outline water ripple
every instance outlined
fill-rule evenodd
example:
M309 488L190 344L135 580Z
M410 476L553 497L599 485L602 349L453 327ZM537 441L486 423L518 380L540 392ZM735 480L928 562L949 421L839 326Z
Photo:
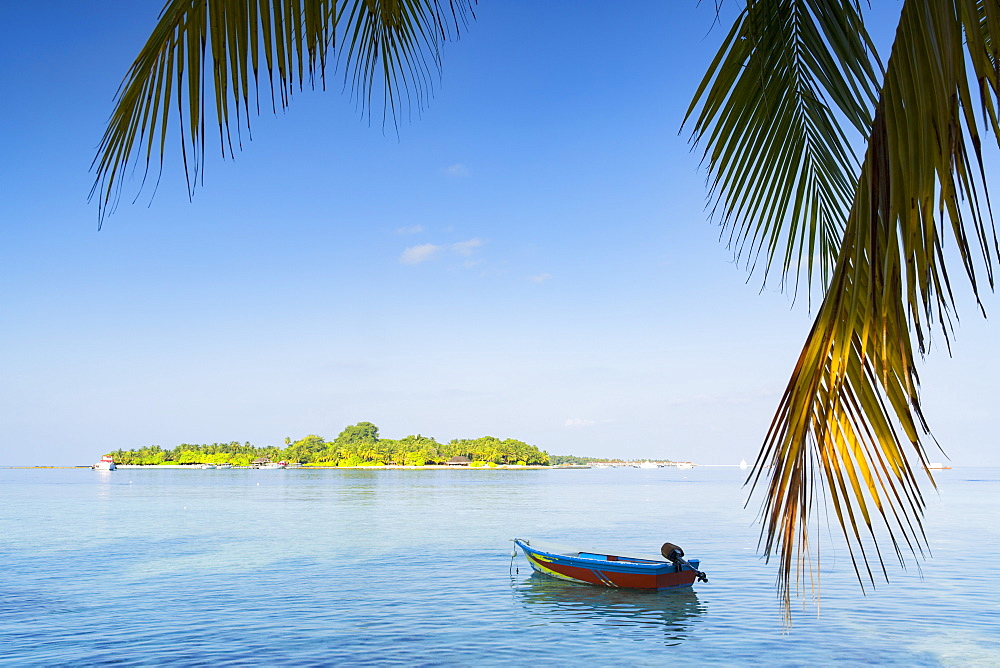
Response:
M98 478L88 471L0 472L0 500L9 510L0 522L0 665L47 665L492 665L529 662L556 665L661 665L670 661L709 665L868 665L933 666L1000 665L1000 616L994 593L1000 588L993 549L1000 498L996 472L940 479L942 494L928 508L928 531L936 557L922 569L892 572L892 582L860 597L847 559L833 552L824 575L821 616L806 608L789 631L782 628L773 586L774 569L756 557L752 511L743 511L740 475L695 469L682 481L673 472L613 471L542 472L519 476L416 472L212 472L136 471ZM646 551L666 539L682 544L690 556L699 556L712 581L687 591L644 593L575 585L532 574L519 556L511 574L508 537L515 535Z

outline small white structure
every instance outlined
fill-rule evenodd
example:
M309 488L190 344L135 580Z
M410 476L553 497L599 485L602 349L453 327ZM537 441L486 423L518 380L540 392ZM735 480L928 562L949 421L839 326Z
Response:
M260 457L252 461L252 468L257 469L283 469L287 467L287 462L283 461L275 462L271 461L269 457Z
M105 470L109 471L116 470L116 466L113 459L110 455L106 455L102 457L100 461L94 464L91 468L95 470Z

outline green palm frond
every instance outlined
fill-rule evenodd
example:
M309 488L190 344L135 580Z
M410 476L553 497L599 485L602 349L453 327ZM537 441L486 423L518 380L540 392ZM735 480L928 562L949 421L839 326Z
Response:
M782 286L790 275L797 282L804 262L807 285L812 283L815 262L819 263L822 286L828 282L839 247L859 165L840 122L842 118L866 138L878 92L877 61L855 0L749 0L699 87L684 122L701 106L693 125L692 142L704 144L703 158L710 171L710 200L735 252L753 267L763 258L765 280L775 261L779 263Z
M440 62L440 46L466 24L476 0L168 0L152 34L129 69L118 92L116 104L93 164L96 174L90 197L98 199L99 221L115 209L126 173L142 161L145 179L153 163L162 166L167 139L176 121L189 194L193 194L204 167L207 115L218 123L221 154L233 156L234 145L241 147L241 126L250 129L251 106L259 113L261 67L269 89L271 111L287 108L294 88L325 86L325 73L332 57L342 65L345 84L366 111L379 106L375 93L381 88L383 116L394 120L403 109L422 106L430 95ZM214 115L205 111L214 100Z
M885 545L899 562L927 550L922 525L923 500L915 471L927 470L923 439L930 433L921 412L914 350L926 352L931 328L939 328L945 340L949 339L955 308L943 244L950 238L977 300L979 279L976 264L985 269L988 286L993 287L993 269L1000 253L988 205L988 195L981 153L980 119L996 134L1000 65L994 39L1000 29L1000 4L995 0L906 0L890 57L832 280L772 423L752 476L755 487L767 480L762 534L767 554L779 556L779 584L787 607L791 590L806 585L815 551L808 534L810 517L821 495L833 510L848 545L859 581L874 581L873 564L885 573ZM970 88L970 77L978 83L978 96Z

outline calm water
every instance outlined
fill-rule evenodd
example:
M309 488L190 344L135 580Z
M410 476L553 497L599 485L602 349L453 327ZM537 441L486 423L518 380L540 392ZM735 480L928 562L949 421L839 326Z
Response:
M661 665L676 661L707 665L815 665L819 664L1000 665L1000 469L957 469L939 472L940 494L929 497L928 530L934 556L921 569L890 570L892 581L861 597L846 554L826 547L821 613L798 612L793 629L784 632L773 586L774 568L757 557L754 508L743 510L742 474L738 469L698 468L693 470L397 471L91 470L0 470L0 663L9 664L476 664L524 663L622 665ZM699 557L711 581L685 593L630 593L563 583L532 575L520 554L512 576L509 538L515 536L650 552L666 540L683 545L689 557Z

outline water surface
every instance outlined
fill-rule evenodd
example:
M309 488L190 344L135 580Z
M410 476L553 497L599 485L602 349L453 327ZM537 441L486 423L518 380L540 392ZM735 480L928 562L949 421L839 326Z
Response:
M811 665L836 663L903 665L1000 665L1000 570L996 566L1000 537L1000 469L956 469L939 472L940 495L930 492L927 525L933 556L919 569L890 568L891 582L861 596L848 556L825 540L821 611L797 612L792 629L783 629L773 585L776 570L757 555L756 505L744 510L743 472L736 468L614 469L505 471L231 470L0 470L0 663L21 665L82 664L419 664L488 665L518 662L659 665L678 660L703 665ZM686 592L644 593L586 587L533 575L521 556L511 565L509 537L654 553L663 541L675 542L700 560L711 581Z

